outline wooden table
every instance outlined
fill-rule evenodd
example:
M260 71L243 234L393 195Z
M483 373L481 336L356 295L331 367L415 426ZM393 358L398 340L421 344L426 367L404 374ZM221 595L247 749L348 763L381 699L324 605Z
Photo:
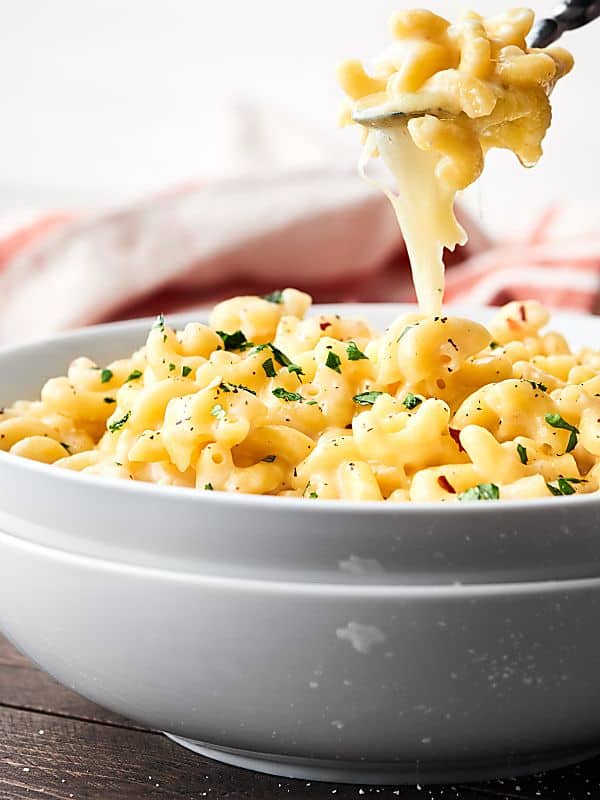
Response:
M527 800L600 800L600 758L573 767L534 777L487 782L482 784L438 787L377 787L346 786L275 778L225 766L195 755L175 745L157 732L145 729L91 703L56 683L0 637L0 800L34 798L121 800L153 798L222 800L288 798L343 800L364 797L410 800L489 800L496 798Z

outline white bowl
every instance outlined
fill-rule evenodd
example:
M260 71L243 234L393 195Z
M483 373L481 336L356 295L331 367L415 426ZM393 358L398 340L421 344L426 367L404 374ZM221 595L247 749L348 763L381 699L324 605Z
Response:
M395 505L232 495L119 481L73 473L0 453L0 627L19 647L60 680L96 702L173 735L189 747L223 760L289 776L369 782L462 780L521 773L571 761L600 750L600 679L597 623L600 606L599 498L595 495L502 503ZM63 373L70 359L84 353L102 364L130 352L144 342L148 320L97 327L0 352L1 402L36 396L45 378ZM554 322L577 344L598 338L600 320L561 313ZM381 329L405 308L388 305L343 306L343 314L364 316ZM490 310L448 309L484 321ZM172 317L171 324L183 325L187 319Z

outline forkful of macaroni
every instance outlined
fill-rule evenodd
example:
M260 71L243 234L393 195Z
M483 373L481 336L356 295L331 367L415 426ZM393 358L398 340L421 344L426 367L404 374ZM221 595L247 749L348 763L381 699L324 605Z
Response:
M470 11L454 24L432 12L423 9L396 12L391 19L392 44L376 59L371 75L358 60L348 60L338 67L338 81L348 97L341 118L342 124L358 124L363 128L364 148L358 167L365 178L368 160L380 155L397 182L398 194L377 183L390 198L404 236L411 264L418 302L423 314L436 314L441 310L444 288L443 251L465 243L468 237L453 213L456 194L474 182L482 172L487 151L495 147L513 151L523 166L532 167L542 155L541 143L551 122L550 95L558 80L571 70L574 58L561 47L529 48L526 41L535 20L530 9L518 8L488 19Z

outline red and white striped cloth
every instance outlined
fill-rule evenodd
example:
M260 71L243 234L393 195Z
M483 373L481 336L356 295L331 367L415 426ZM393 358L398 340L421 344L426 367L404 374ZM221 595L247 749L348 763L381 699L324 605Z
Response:
M105 321L198 308L235 293L263 293L282 286L295 286L311 293L317 301L404 301L414 299L406 251L387 200L361 183L353 170L318 169L189 186L106 213L42 213L0 222L0 344L42 336L58 330ZM597 215L571 225L572 214L554 208L532 227L531 235L516 243L493 243L465 213L458 213L470 236L469 245L448 256L446 300L485 304L501 304L514 299L536 298L551 307L594 312L600 307L600 232Z

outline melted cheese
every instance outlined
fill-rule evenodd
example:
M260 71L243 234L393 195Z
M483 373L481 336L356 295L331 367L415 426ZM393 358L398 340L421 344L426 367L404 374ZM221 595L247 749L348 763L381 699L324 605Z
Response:
M419 305L424 313L440 312L444 288L443 249L466 243L466 234L457 222L453 210L455 195L480 177L486 152L493 147L510 149L525 167L534 165L542 154L541 143L552 119L549 96L558 79L571 70L573 59L563 48L528 49L525 40L533 22L533 12L526 9L514 9L489 20L470 12L454 25L431 12L422 10L399 12L391 19L395 42L376 62L374 75L368 75L359 61L347 61L339 67L338 78L348 97L341 121L352 123L352 113L376 108L382 112L407 114L397 123L367 133L365 151L368 157L380 154L399 186L397 195L382 187L393 204L407 246ZM365 175L365 153L359 166Z

